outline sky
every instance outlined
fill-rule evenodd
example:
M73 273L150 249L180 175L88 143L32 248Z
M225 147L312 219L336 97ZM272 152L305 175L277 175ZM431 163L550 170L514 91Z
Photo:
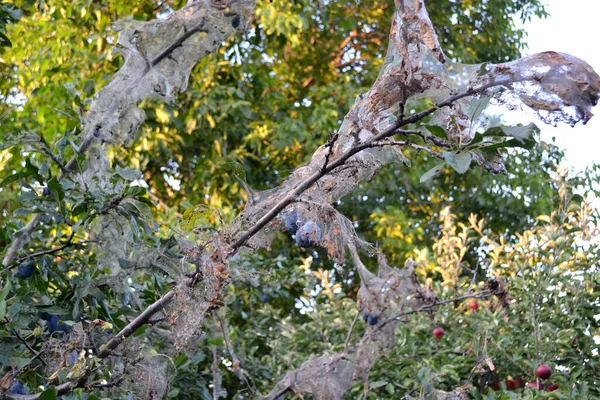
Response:
M593 67L596 72L600 73L600 46L598 46L598 11L600 7L600 0L545 0L546 8L550 15L547 19L535 19L522 25L529 35L526 39L529 47L522 54L527 55L550 50L568 53L584 60ZM573 128L568 125L560 125L555 128L549 125L538 124L542 131L542 139L549 142L555 137L555 143L566 151L567 164L577 172L582 170L593 161L600 163L600 104L591 111L596 115L585 126L580 123Z

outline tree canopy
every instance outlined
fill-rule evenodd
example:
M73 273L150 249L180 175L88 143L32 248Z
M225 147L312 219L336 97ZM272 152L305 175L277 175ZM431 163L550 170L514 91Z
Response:
M192 71L186 90L173 99L145 98L143 124L126 140L111 138L103 129L84 124L99 93L123 65L128 46L153 43L133 21L163 20L185 6L184 1L59 1L17 1L11 6L0 2L0 148L3 257L32 217L41 223L23 239L27 243L2 270L0 298L2 389L10 391L18 380L30 394L43 384L47 398L57 395L52 386L78 381L71 398L121 397L142 398L243 398L271 391L284 376L314 356L339 353L368 332L373 312L363 322L358 303L362 279L361 270L335 264L329 247L306 250L297 236L269 234L269 246L234 255L224 287L202 286L216 298L210 307L194 300L198 293L188 288L171 296L193 300L171 304L134 332L113 355L113 339L145 309L188 278L197 280L203 247L224 239L213 232L230 232L233 239L252 222L241 220L311 159L317 148L333 138L352 106L375 84L380 68L392 62L386 55L394 2L334 1L259 2L252 17L237 9L223 16L237 33L212 42L214 54L204 54ZM580 398L599 396L597 355L598 259L596 213L584 199L598 180L596 168L574 177L557 168L564 156L553 144L535 142L537 128L486 132L503 152L506 174L494 175L484 168L472 168L463 175L456 157L474 150L434 127L430 131L447 167L423 183L423 175L439 164L439 152L420 150L428 141L407 132L402 162L386 164L372 177L332 204L332 210L343 214L358 238L375 244L393 266L412 268L428 293L436 293L440 306L424 304L403 316L394 337L397 344L370 369L367 380L354 382L347 398L396 398L425 396L435 390L452 392L461 386L475 398L547 397ZM448 59L453 63L502 63L519 57L526 35L513 21L546 15L540 1L428 1L429 15ZM516 380L535 380L535 366L550 363L559 391L510 390ZM375 272L378 264L366 247L356 254ZM415 114L430 107L432 99L422 98L411 105ZM89 133L102 140L102 147L81 148ZM431 332L436 326L445 329L443 340L434 339ZM81 173L66 179L70 159ZM411 130L437 124L434 119L408 126ZM318 224L320 241L333 234ZM130 41L122 44L112 26ZM199 32L212 29L200 22ZM486 76L485 65L475 75Z

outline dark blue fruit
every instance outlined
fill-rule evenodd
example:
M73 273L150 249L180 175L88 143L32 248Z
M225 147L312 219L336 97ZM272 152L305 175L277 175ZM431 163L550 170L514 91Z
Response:
M67 354L67 366L69 366L73 365L77 362L79 357L79 353L75 350L74 350Z
M35 264L33 263L27 263L29 264L25 264L19 265L18 270L18 276L24 279L31 277L35 269Z
M8 393L13 394L22 395L26 395L25 389L23 383L18 379L14 379L16 380L13 380L9 388L8 389Z
M297 230L296 235L296 241L297 245L301 247L306 248L312 247L319 243L321 239L321 229L316 223L312 221L308 221Z
M268 302L269 298L270 297L266 294L263 294L262 296L262 300L264 303Z
M370 316L366 313L365 312L362 316L363 320L366 322L368 321L369 317Z
M293 211L289 213L285 221L285 226L288 231L292 232L296 232L302 223L300 216L297 210L294 209Z
M46 320L47 324L48 332L51 334L55 332L59 332L61 331L66 333L70 333L70 328L64 323L59 323L59 316L47 313L43 313L41 317L42 319Z
M231 23L233 27L233 28L237 28L240 24L240 17L239 15L235 15L232 20Z
M42 192L44 196L48 196L51 195L52 192L50 188L48 187L44 187Z
M369 315L368 320L369 325L376 325L378 322L378 317L376 316L370 316Z

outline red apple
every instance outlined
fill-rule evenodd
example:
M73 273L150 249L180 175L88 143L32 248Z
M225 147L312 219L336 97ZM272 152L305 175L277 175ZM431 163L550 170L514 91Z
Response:
M472 310L478 310L479 306L478 302L473 300L468 303L468 307Z
M505 382L505 383L507 390L513 390L517 388L515 381L511 380L512 379L507 379Z
M523 379L519 377L514 380L515 388L521 388L525 386L525 383Z
M548 392L549 391L551 391L551 392L556 390L559 389L559 385L555 384L552 384L547 387Z
M535 372L536 376L541 379L547 379L552 375L552 371L550 367L549 366L544 364L540 364L536 369Z
M438 339L442 339L444 337L445 333L445 331L440 327L436 327L433 331L433 335Z
M541 385L536 382L529 382L526 386L527 388L531 388L540 389L542 388Z

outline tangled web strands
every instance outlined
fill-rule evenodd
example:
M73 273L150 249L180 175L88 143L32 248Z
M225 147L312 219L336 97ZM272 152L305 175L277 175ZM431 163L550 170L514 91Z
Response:
M245 31L250 26L250 17L254 12L255 0L226 1L222 0L189 0L186 6L163 19L146 22L127 20L114 23L112 28L120 33L114 50L123 55L125 60L122 67L105 87L95 94L89 109L82 119L82 140L78 147L79 154L88 153L85 170L75 178L96 197L116 194L115 187L110 181L111 172L104 144L127 145L132 141L146 115L137 105L146 98L153 98L172 103L178 94L186 89L190 73L194 65L203 57L214 52L232 33ZM15 258L17 253L26 243L30 234L42 220L38 213L28 224L17 233L2 261L3 265L9 265ZM66 165L59 177L60 181L77 169L78 161L75 155Z
M369 325L363 337L356 343L342 352L323 356L309 360L283 378L271 393L263 398L267 399L276 398L285 391L291 390L300 395L310 394L317 399L340 399L356 380L367 382L370 370L380 354L389 352L395 345L395 332L398 321L392 317L403 311L416 309L422 305L432 303L436 298L420 286L415 275L412 260L408 260L404 268L400 270L389 266L383 256L379 256L379 270L377 275L371 274L359 260L355 249L351 249L362 280L358 296L358 312L378 317L382 322L378 325Z
M401 150L390 146L375 146L358 152L341 165L319 179L295 199L290 199L290 193L355 148L378 138L380 144L391 143L392 131L417 120L405 117L404 113L415 100L428 100L432 106L422 116L432 115L429 124L439 125L448 133L448 139L468 143L481 133L501 123L488 112L488 105L502 105L510 109L531 109L546 123L566 122L572 125L580 121L586 123L592 116L591 109L599 100L600 78L587 63L567 54L546 52L503 64L464 65L447 61L442 52L422 0L405 0L398 4L391 30L387 57L378 78L369 92L359 97L345 118L337 134L317 150L308 164L296 170L284 184L246 208L242 223L254 224L284 201L297 203L283 211L283 220L272 221L248 243L251 247L269 246L272 231L283 225L301 225L308 221L321 227L317 235L313 234L314 243L327 249L330 257L340 263L344 262L346 248L350 249L362 281L359 293L359 309L386 319L401 309L430 303L432 299L418 284L410 266L401 271L390 268L381 256L378 277L371 274L360 261L356 248L366 246L355 235L351 224L330 205L355 190L359 183L371 179L384 164L394 159L404 160ZM394 335L397 322L395 318L380 326L370 327L357 344L341 353L326 355L309 360L287 375L266 398L276 398L288 389L301 395L309 394L318 399L339 399L350 388L354 380L366 381L369 371L379 354L386 352L395 345ZM501 172L505 169L500 158L491 158L475 150L471 156L492 171ZM458 389L452 393L434 392L431 398L466 398L466 393Z
M173 13L163 20L154 20L147 22L125 20L113 24L112 29L119 32L119 36L115 51L123 55L125 61L122 67L107 85L94 96L94 101L85 118L86 129L94 130L95 135L102 141L120 144L128 144L144 119L143 111L136 106L145 98L157 98L162 101L173 103L177 94L186 90L191 69L201 58L214 52L225 39L237 31L245 30L247 22L254 9L254 2L248 1L225 2L216 0L211 2L197 1L190 1L187 6Z
M84 121L84 131L92 135L96 143L129 144L134 137L145 118L144 111L137 106L144 98L155 98L172 104L177 95L186 89L192 68L201 58L213 53L231 34L246 29L255 5L254 1L243 0L232 2L215 0L206 2L202 1L189 1L188 5L170 15L166 19L142 22L129 19L113 23L112 28L120 33L114 50L123 55L125 60L123 65L108 84L97 93ZM98 177L99 172L90 167L90 173ZM98 160L103 158L105 152L100 152ZM100 187L102 191L107 187Z
M415 101L426 101L434 105L427 114L432 114L429 124L437 125L448 131L448 138L464 144L472 140L476 134L500 125L501 121L490 110L492 105L501 105L510 110L519 109L533 110L545 123L567 122L572 125L580 121L586 123L592 115L591 108L597 103L600 89L600 78L586 62L564 53L548 52L537 54L508 63L498 64L465 65L448 61L442 52L422 0L406 0L398 5L392 24L389 47L385 62L374 85L366 94L359 96L344 120L338 132L316 151L308 164L298 169L278 188L272 191L262 200L246 208L242 223L251 225L265 215L305 181L356 147L372 141L374 137L399 126L407 118L404 114ZM383 165L393 160L406 161L399 148L388 146L392 141L391 135L378 141L378 146L361 150L340 166L321 178L297 198L305 218L317 222L322 227L327 226L329 231L322 235L318 244L328 249L330 257L341 264L344 260L344 248L349 243L360 245L343 217L334 217L321 211L356 189L359 183L370 180ZM491 156L475 149L471 158L492 172L505 172L500 155ZM271 233L282 221L274 221L248 242L251 247L268 247L272 237Z

